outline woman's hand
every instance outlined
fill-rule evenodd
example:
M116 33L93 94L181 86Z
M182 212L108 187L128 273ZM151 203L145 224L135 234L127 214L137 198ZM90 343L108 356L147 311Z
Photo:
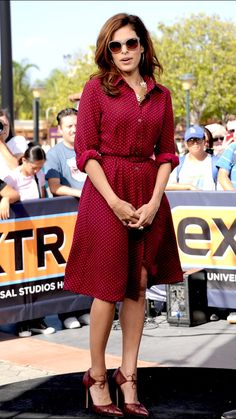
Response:
M136 210L133 206L133 205L125 201L118 198L112 203L111 207L116 216L121 220L122 224L129 227L130 223L136 223L139 219L139 215L138 215Z
M0 202L0 220L6 220L10 215L10 209L9 198L7 197L2 197L1 201Z
M139 218L137 222L129 222L128 227L136 229L141 229L148 226L152 224L154 218L159 208L159 204L154 204L154 203L150 201L149 203L143 205L137 210L136 211L134 215Z

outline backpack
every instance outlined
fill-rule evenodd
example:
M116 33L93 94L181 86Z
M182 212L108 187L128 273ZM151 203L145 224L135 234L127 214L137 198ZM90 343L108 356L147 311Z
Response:
M217 184L217 180L218 168L216 166L216 162L218 158L217 156L213 155L211 155L212 170L212 174L215 185L215 188ZM177 183L179 183L179 174L185 160L186 154L182 156L181 156L179 160L179 165L177 167Z

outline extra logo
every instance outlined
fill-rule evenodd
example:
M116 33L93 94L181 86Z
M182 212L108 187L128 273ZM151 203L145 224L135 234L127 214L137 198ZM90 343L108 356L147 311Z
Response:
M173 220L178 243L180 257L182 266L187 267L222 268L235 268L236 264L236 230L235 207L221 207L209 206L205 207L199 206L176 206L172 211Z
M76 215L73 213L69 214L55 214L43 217L39 216L17 220L9 220L8 222L0 224L0 285L7 285L27 281L34 281L46 278L51 278L64 275L65 266L70 250Z

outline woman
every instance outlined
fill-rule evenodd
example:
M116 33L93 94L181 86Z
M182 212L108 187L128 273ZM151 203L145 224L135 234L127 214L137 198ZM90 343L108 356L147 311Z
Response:
M16 191L10 186L1 179L0 180L0 220L6 220L10 215L10 204L15 202L19 200L19 195L17 191Z
M141 416L148 416L148 411L137 399L137 358L143 327L145 311L145 290L148 285L181 281L183 277L179 261L170 210L167 199L163 193L171 170L178 164L178 158L175 154L173 117L170 94L166 88L156 83L154 77L155 68L160 74L162 68L155 54L150 36L139 17L121 13L112 17L104 24L97 41L95 60L99 70L86 84L80 100L75 146L78 168L88 174L82 193L72 246L65 273L65 289L94 297L90 317L90 336L91 368L85 375L83 381L92 398L94 411L103 415L121 416L125 413ZM124 397L123 412L111 402L106 375L105 350L114 317L115 305L116 301L122 301L120 312L120 322L123 336L122 361L121 367L114 373L114 378Z
M15 190L19 192L21 202L22 201L32 199L43 198L46 196L45 183L45 177L43 171L41 170L46 160L46 156L44 151L41 146L36 143L29 143L29 145L23 156L20 159L20 165L9 173L9 175L3 180L6 180L8 184L12 186Z

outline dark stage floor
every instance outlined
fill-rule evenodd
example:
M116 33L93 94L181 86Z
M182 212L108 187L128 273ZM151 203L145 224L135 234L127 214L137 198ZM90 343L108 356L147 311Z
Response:
M234 383L236 371L228 369L199 368L158 367L152 368L139 368L138 372L139 392L140 399L150 411L150 418L163 419L188 419L192 418L207 419L220 419L221 413L236 407L236 396ZM53 419L91 418L97 418L96 414L86 412L84 407L85 393L82 383L82 373L72 373L29 380L6 385L1 387L0 396L0 418L35 419L49 418ZM111 378L113 370L108 370L108 376L113 398L115 391Z

